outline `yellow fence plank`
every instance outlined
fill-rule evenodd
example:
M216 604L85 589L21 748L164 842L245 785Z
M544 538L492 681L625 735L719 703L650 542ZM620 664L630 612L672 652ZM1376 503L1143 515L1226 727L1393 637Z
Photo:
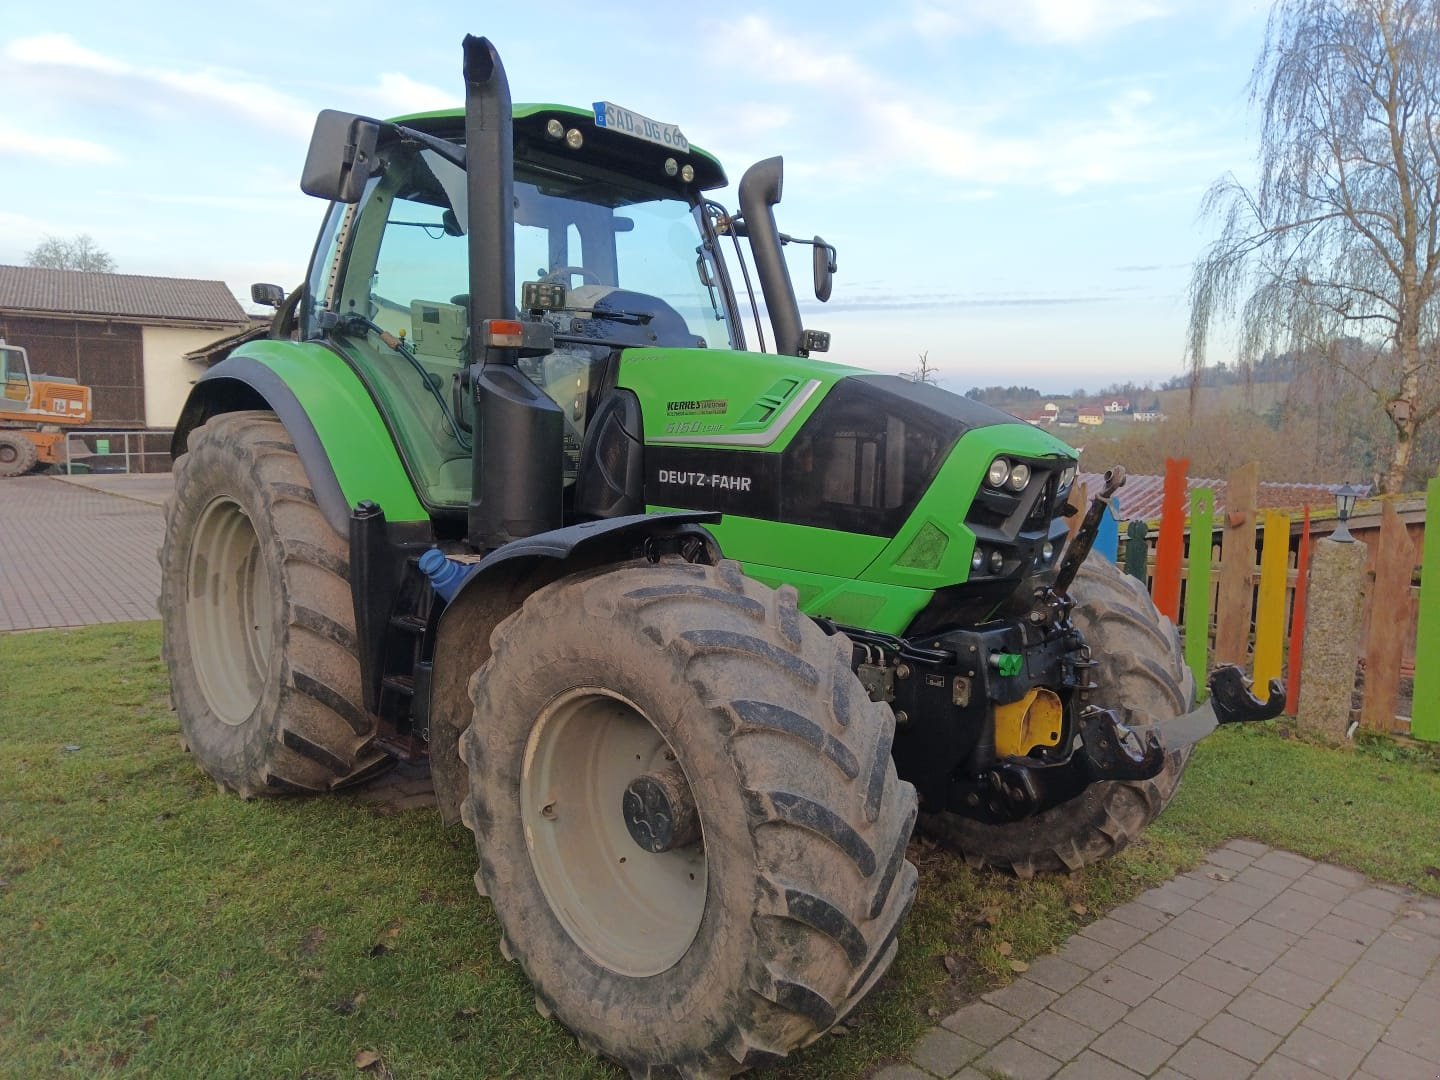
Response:
M1289 551L1290 517L1271 510L1263 514L1263 540L1260 577L1256 614L1256 637L1254 653L1254 676L1255 692L1262 700L1268 699L1270 679L1281 677L1283 667L1283 651L1286 623L1286 601Z

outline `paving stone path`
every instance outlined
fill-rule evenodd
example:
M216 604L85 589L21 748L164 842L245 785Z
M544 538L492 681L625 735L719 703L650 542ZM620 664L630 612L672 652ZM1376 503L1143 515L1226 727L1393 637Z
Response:
M0 479L0 631L64 627L158 618L156 606L160 582L157 554L163 535L163 510L152 501L123 497L49 477L34 476ZM153 486L154 478L134 477L136 490Z
M981 1080L993 1076L1046 1080L1265 1078L1269 1080L1438 1080L1440 1065L1440 901L1393 886L1373 884L1357 873L1241 839L1212 852L1203 866L1149 891L1088 926L1010 985L958 1010L913 1046L907 1063L882 1069L873 1080Z

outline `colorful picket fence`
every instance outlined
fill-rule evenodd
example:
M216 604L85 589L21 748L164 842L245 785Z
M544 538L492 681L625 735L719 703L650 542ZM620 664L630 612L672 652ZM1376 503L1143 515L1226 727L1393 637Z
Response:
M1202 688L1212 664L1237 663L1251 673L1257 694L1266 695L1271 678L1283 678L1288 714L1296 713L1303 677L1305 616L1310 586L1310 557L1315 536L1309 507L1299 516L1258 508L1258 466L1248 464L1227 479L1224 509L1217 515L1216 492L1200 487L1186 496L1187 461L1168 461L1159 527L1131 521L1120 556L1128 572L1148 582L1157 607L1181 627L1186 661ZM1440 477L1430 485L1421 521L1430 520L1421 552L1391 500L1384 501L1377 525L1364 532L1372 569L1367 597L1367 629L1356 661L1363 688L1360 724L1382 732L1407 732L1417 739L1440 741L1440 525ZM1414 680L1408 702L1401 693L1405 682Z

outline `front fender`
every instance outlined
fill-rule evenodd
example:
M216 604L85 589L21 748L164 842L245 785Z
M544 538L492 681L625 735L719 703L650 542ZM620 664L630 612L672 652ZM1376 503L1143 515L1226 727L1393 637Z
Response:
M468 690L469 677L490 658L490 633L538 588L580 570L625 560L639 553L651 539L693 535L707 545L707 559L719 559L719 547L704 525L717 523L722 516L714 511L633 515L579 524L516 540L487 555L441 614L436 631L428 717L429 744L432 780L444 824L455 824L468 783L467 769L458 752L458 739L471 721L473 709Z
M340 535L348 538L350 509L366 499L380 504L392 523L430 520L376 404L355 372L343 358L322 344L267 340L247 343L203 375L190 394L177 423L171 450L173 457L185 452L191 431L216 414L247 409L274 410L288 431L308 476L318 504L328 523Z

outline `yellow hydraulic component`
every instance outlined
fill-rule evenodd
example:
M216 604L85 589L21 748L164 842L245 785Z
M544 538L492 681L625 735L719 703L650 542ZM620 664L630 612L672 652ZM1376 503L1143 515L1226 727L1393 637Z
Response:
M1059 744L1063 727L1063 706L1059 697L1052 691L1042 688L1034 688L1021 700L1008 704L994 706L996 754L1001 757L1023 757L1038 747L1054 747Z

